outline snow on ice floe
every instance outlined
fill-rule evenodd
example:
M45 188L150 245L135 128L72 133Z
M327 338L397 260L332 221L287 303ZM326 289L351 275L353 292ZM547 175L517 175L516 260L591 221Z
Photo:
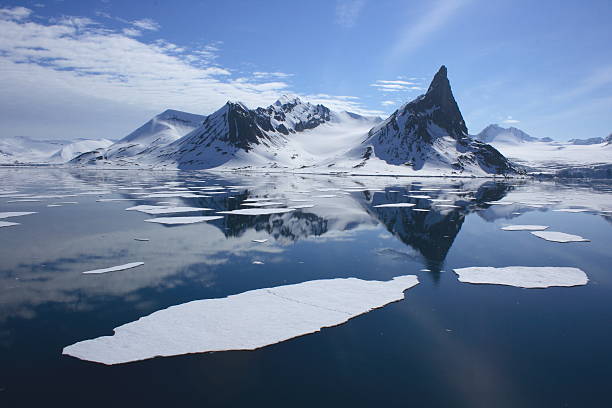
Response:
M302 204L298 205L293 205L288 208L297 209L304 209L311 208L315 207L315 204Z
M268 239L252 239L252 242L259 243L264 243L268 241Z
M589 242L590 240L577 235L574 235L561 232L551 231L536 231L530 233L548 241L564 243L573 242Z
M590 210L579 208L581 209L571 208L564 208L562 209L555 209L552 211L557 212L561 212L576 213L587 212Z
M241 209L226 211L220 211L216 213L218 214L243 215L263 215L278 214L291 212L296 210L293 208L250 208L246 209Z
M170 206L141 205L132 207L126 209L126 211L137 211L152 215L165 214L181 213L185 212L208 211L213 211L209 208L199 207L192 207Z
M232 350L253 350L344 323L350 319L404 298L404 291L418 284L418 279L415 275L398 276L388 281L370 281L353 278L343 278L309 281L297 284L252 290L223 298L197 300L170 307L115 328L113 336L104 336L76 343L64 348L63 353L80 359L111 365L143 360L155 357Z
M555 286L569 287L572 286L585 285L588 281L587 275L581 269L570 267L539 267L511 266L502 268L488 267L471 267L454 269L460 282L478 284L495 284L512 286L526 288L545 288Z
M36 212L0 212L0 219L8 218L13 217L23 216L27 215L36 214Z
M387 208L406 207L412 207L416 205L417 204L411 203L391 203L387 204L375 205L374 208Z
M540 231L545 230L549 228L548 226L536 225L509 225L501 228L502 230L509 231Z
M125 270L133 268L144 265L144 262L132 262L134 263L130 263L122 265L101 269L93 270L82 272L84 274L100 274L119 271Z
M280 202L271 202L264 201L260 202L243 202L242 205L245 206L260 207L273 206L284 205L284 203Z
M19 223L9 222L4 221L0 221L0 227L7 227L11 226L20 225Z
M256 260L252 262L252 264L259 265L263 265L264 263L264 262Z
M510 205L514 204L514 202L508 201L496 201L492 202L486 202L486 204L491 205Z
M211 221L224 218L220 216L194 216L192 217L162 217L144 220L146 222L157 223L167 225L176 225L191 224L203 222Z

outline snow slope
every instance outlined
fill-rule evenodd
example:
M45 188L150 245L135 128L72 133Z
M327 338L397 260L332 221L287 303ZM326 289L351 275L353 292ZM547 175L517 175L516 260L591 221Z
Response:
M47 161L54 163L64 163L82 154L93 150L106 148L112 145L114 143L107 139L90 140L86 139L80 139L66 145L49 157Z
M71 143L69 140L39 140L23 136L7 137L0 138L0 163L12 163L16 161L24 163L37 163L46 162L48 158L63 147Z

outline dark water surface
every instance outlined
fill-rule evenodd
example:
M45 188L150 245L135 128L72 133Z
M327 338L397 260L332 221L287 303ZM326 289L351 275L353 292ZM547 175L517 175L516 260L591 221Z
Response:
M3 219L20 225L0 228L0 405L5 406L188 406L352 406L483 407L612 407L612 256L612 185L600 183L560 183L514 180L454 179L233 174L42 169L1 169L0 211L34 211L38 214ZM351 319L345 324L253 351L234 351L186 355L108 366L61 355L64 347L79 341L111 334L114 328L164 308L194 300L223 297L254 289L339 277L379 280L414 274L421 283L405 292L405 299ZM568 288L527 289L496 285L475 285L458 282L453 267L514 266L576 266L588 274L588 285ZM245 198L271 197L287 206L311 203L315 206L284 214L260 216L227 215L216 221L170 227L142 221L156 217L125 208L162 202L216 210L163 216L214 215L215 211L242 208ZM525 231L507 233L499 228L511 224L537 224L588 238L592 242L564 244L542 240ZM85 275L81 272L138 261L146 262L140 268L99 275ZM185 193L185 187L202 198L141 198L148 193ZM417 212L409 208L378 208L374 205L409 201L430 212ZM226 186L213 195L197 187ZM438 202L404 195L423 195L451 201ZM553 211L568 208L586 209L579 213ZM51 208L49 203L78 202ZM99 202L112 197L131 200ZM501 200L513 204L497 205L488 203ZM21 199L40 200L35 202L8 202ZM251 241L268 238L264 245ZM150 238L146 243L133 238Z

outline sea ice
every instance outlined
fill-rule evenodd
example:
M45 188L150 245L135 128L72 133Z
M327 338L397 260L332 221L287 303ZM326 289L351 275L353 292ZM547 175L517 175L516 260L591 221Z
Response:
M141 205L139 206L131 207L125 210L133 210L141 212L152 215L165 214L181 213L185 212L208 211L213 211L209 208L199 207L189 207L169 206L165 206Z
M268 239L252 239L252 242L260 243L264 243L268 241Z
M125 270L137 267L145 264L143 263L145 262L132 262L134 263L130 263L122 265L101 269L93 270L82 272L84 274L100 274L112 272Z
M220 211L216 213L218 214L244 215L264 215L285 213L290 212L296 210L293 208L250 208L246 209L240 209L228 211Z
M571 286L586 285L588 279L585 273L581 269L570 267L537 267L511 266L502 268L488 267L471 267L454 269L455 273L459 276L459 281L468 283L479 284L493 284L506 285L527 288L545 288L553 286L562 286L567 287Z
M162 224L167 225L177 225L190 224L210 221L220 219L224 217L218 216L193 216L191 217L162 217L144 220L145 222L149 222Z
M0 219L22 216L27 215L36 214L36 212L0 212Z
M12 226L19 225L19 223L9 222L4 221L0 221L0 227L7 227Z
M110 365L143 360L155 357L230 350L252 350L319 331L323 328L339 325L355 317L404 298L404 291L419 283L415 275L399 276L389 281L370 281L353 278L343 278L309 281L297 284L252 290L223 298L198 300L170 307L115 328L113 336L105 336L79 342L63 348L63 353L81 359Z
M556 212L560 212L577 213L586 212L590 210L586 209L582 209L570 208L565 208L563 209L555 209L552 211Z
M387 204L375 205L374 208L386 208L405 207L412 207L416 205L417 204L411 203L389 203L391 204Z
M536 225L509 225L501 228L502 230L509 231L538 231L545 230L549 228L548 226Z
M556 242L564 243L571 242L589 242L590 240L577 235L574 235L560 232L550 231L537 231L533 232L530 232L534 235L538 237L549 241Z

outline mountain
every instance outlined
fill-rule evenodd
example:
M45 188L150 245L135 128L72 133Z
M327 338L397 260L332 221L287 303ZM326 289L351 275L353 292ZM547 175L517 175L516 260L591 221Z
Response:
M136 155L151 147L167 145L177 140L202 124L206 117L204 116L175 110L169 109L154 117L143 125L112 145L103 153L106 158L120 158L131 157Z
M478 134L472 137L475 139L485 143L518 143L540 141L540 139L533 137L521 130L514 127L504 128L496 124L491 124L485 128ZM550 139L546 141L551 141Z
M399 108L386 120L369 131L365 140L358 146L347 153L344 159L340 159L340 166L347 166L347 161L358 160L353 168L376 171L390 171L400 173L415 173L420 171L425 175L456 174L464 172L475 174L509 174L517 172L510 162L492 146L473 139L468 135L467 128L459 108L454 98L447 75L447 68L443 65L434 77L426 93ZM329 163L335 166L339 163Z
M222 166L233 168L241 167L291 168L315 165L323 158L340 153L346 149L345 145L352 145L363 139L363 135L381 119L348 112L335 112L320 104L312 104L294 96L284 95L270 106L250 109L240 102L229 102L215 112L205 117L200 125L182 137L168 144L148 145L132 156L121 154L110 154L106 151L98 150L80 156L72 163L79 164L93 164L105 166L131 165L188 169L204 169Z
M47 161L53 163L64 163L86 152L89 152L96 149L102 149L110 146L114 143L107 139L99 139L95 140L83 139L79 139L62 147L62 148L50 156Z
M34 163L39 163L46 162L50 156L71 142L67 140L53 140L35 139L23 136L17 136L15 137L6 137L0 138L0 161L5 163L9 162Z

